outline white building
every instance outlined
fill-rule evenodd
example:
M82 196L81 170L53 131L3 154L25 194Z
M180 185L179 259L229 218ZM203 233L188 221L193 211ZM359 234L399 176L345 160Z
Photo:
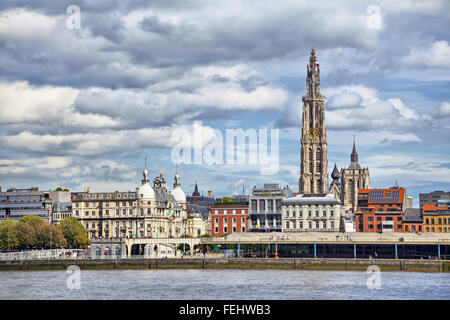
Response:
M307 195L300 194L294 197L287 198L282 201L282 224L283 232L319 231L326 232L338 232L342 230L343 224L341 217L343 217L345 210L342 206L339 200L335 198L333 194L319 195Z

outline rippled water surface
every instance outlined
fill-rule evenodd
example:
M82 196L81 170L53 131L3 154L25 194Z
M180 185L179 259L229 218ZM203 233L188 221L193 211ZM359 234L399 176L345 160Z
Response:
M18 272L14 271L0 272L0 299L196 299L364 299L450 299L450 273L436 273L382 272L380 276L381 289L369 289L366 284L370 275L364 272L340 271L265 270L99 270L93 271L87 270L80 273L80 289L68 289L67 282L71 275L63 271L42 271Z

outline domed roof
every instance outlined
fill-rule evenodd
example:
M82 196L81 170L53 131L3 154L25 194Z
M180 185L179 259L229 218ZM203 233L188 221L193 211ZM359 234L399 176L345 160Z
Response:
M146 183L145 183L139 187L138 192L138 199L155 199L155 193L153 189L147 181Z
M184 192L181 188L180 186L176 186L171 192L171 193L177 202L181 204L182 203L186 203L186 196Z

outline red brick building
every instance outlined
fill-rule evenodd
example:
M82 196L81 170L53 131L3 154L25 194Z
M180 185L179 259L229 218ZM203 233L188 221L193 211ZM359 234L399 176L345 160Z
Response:
M210 214L211 222L211 236L221 236L226 234L230 234L236 232L248 232L248 204L238 203L221 203L213 205L210 209L211 215Z
M362 189L358 191L358 202L357 211L355 214L355 226L356 232L384 232L388 231L399 232L403 232L403 219L406 206L406 193L404 188L395 187L390 189Z

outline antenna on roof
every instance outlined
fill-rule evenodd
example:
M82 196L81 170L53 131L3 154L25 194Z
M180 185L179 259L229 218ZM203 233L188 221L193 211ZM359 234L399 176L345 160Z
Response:
M145 158L145 164L144 169L147 169L147 159L148 155L146 155Z

